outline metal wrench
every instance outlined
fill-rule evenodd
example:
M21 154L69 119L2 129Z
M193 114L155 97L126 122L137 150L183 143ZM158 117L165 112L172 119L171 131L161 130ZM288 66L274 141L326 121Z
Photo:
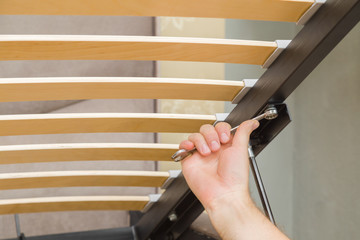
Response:
M252 120L256 120L258 121L264 119L271 120L277 117L278 115L278 113L276 107L270 107L266 109L264 113L252 119ZM171 158L176 162L178 162L193 154L196 150L197 150L195 146L194 148L190 150L182 149L179 150L173 154ZM235 130L241 125L238 125L230 130L231 133L235 133Z

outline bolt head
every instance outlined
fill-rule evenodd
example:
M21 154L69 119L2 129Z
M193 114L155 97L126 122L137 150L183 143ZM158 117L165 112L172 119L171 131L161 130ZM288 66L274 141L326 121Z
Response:
M168 217L171 222L173 222L177 221L178 218L176 214L175 213L171 213Z
M271 107L269 108L265 111L266 115L265 117L267 120L271 120L277 118L278 114L278 112L276 108L275 107Z

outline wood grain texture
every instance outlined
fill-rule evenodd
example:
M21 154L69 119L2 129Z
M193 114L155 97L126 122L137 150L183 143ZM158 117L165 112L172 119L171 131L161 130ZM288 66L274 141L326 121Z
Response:
M0 174L0 190L22 189L41 188L51 188L74 187L117 186L148 187L161 187L168 178L169 174L168 172L146 171L56 171L54 172L35 172L13 173L6 173Z
M75 35L0 35L0 60L146 60L153 61L157 60L172 61L216 62L223 63L232 63L262 65L275 50L278 45L274 42L237 40L198 38L162 37L142 36L97 36Z
M73 78L0 78L0 102L35 101L58 100L102 99L178 99L201 100L232 101L235 96L241 91L244 86L242 81L207 80L201 79L151 78L119 78L109 77L87 78L75 77Z
M149 197L145 196L74 196L70 197L55 197L33 198L14 199L4 200L0 200L0 214L4 215L5 214L32 213L43 212L70 211L79 211L102 210L142 210L149 201Z
M88 161L111 160L140 160L163 161L173 161L171 158L172 154L178 150L178 144L155 144L133 143L72 143L70 144L47 144L25 145L20 145L0 146L0 164L14 164L31 163L50 162L73 161Z
M185 133L198 132L201 125L206 124L213 124L217 118L213 115L169 114L142 113L73 113L69 114L37 114L15 115L0 115L0 136L21 135L59 134L68 133L97 133L120 132L162 132Z
M64 0L60 1L56 0L1 0L0 5L0 14L15 15L105 15L148 16L169 16L192 17L227 18L258 20L279 21L297 22L300 17L312 4L314 0L214 0L210 1L206 0L129 0Z

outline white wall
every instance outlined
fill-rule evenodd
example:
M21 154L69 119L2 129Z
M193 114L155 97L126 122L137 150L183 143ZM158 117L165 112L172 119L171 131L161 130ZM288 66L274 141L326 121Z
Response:
M293 159L294 187L293 202L294 206L293 221L294 227L293 235L295 239L324 239L328 240L349 239L359 239L360 233L360 205L358 201L360 197L360 158L358 154L360 143L360 132L359 128L360 118L360 25L357 25L346 37L311 74L295 92L295 106L293 110L294 122L294 137Z

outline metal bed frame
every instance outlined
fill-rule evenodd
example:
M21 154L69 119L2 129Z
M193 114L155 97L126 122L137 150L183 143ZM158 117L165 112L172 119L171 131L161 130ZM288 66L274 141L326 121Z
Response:
M225 121L235 126L248 119L252 118L263 111L269 103L278 105L279 117L262 125L260 129L253 133L251 138L255 155L259 154L286 126L291 122L286 106L283 102L348 33L360 21L360 0L328 0L312 17L284 51L259 79L255 85L229 115ZM182 174L171 183L167 190L153 206L144 214L131 212L131 227L119 229L112 229L32 237L26 237L19 232L18 239L39 240L111 240L132 239L136 240L155 239L165 240L180 239L214 239L191 229L190 225L204 210L200 202L191 191L185 181Z

